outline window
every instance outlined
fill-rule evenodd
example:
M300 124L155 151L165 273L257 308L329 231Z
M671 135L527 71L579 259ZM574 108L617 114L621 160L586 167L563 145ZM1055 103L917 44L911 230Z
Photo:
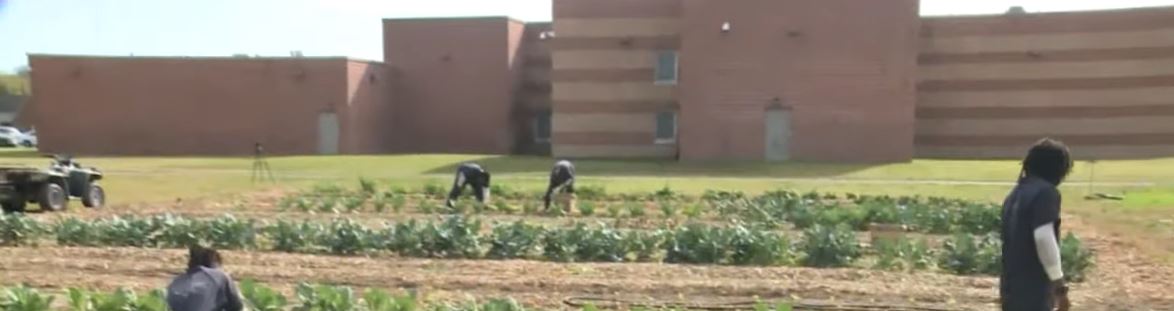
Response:
M659 85L673 85L677 84L678 76L678 53L675 51L659 51L656 55L655 79L655 83Z
M656 128L655 143L660 144L672 144L676 142L677 130L677 116L675 112L660 112L656 114Z
M546 143L550 141L551 133L551 112L543 112L545 113L540 113L533 118L533 136L536 143Z

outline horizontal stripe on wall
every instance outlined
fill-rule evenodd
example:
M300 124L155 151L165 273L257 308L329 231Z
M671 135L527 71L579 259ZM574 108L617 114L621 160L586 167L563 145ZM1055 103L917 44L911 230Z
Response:
M1174 105L1174 87L1156 87L1154 88L1137 88L1109 90L1046 90L1002 91L996 92L986 91L964 92L923 92L918 94L917 108L934 107L1037 107L1072 106L1091 106L1110 107L1160 105Z
M677 111L677 105L671 101L567 101L560 101L554 102L554 110L556 114L593 113L639 113L643 112L650 113L670 111Z
M675 98L675 87L656 85L652 83L640 82L622 82L612 83L590 82L562 82L553 84L553 99L557 101L569 100L574 101L669 101Z
M918 84L919 91L926 92L959 91L992 91L1015 90L1067 90L1090 89L1112 89L1135 88L1162 87L1174 86L1174 75L1164 75L1160 76L1111 78L1079 78L1057 79L1013 79L991 80L935 80L923 81Z
M1031 144L1026 144L1018 146L948 146L944 147L926 146L915 146L915 155L919 158L952 158L963 159L986 158L999 158L1020 159L1025 155ZM1070 146L1072 155L1076 159L1132 159L1166 157L1174 156L1174 145L1163 145L1159 146Z
M618 37L635 36L640 37L663 36L674 36L680 34L681 24L679 18L563 18L555 21L556 36L560 38L581 37Z
M656 17L676 17L682 15L682 0L641 0L637 1L627 0L554 0L552 6L554 21L563 18L633 18Z
M977 53L932 53L919 55L918 63L924 65L957 64L1017 63L1062 62L1096 61L1113 60L1130 60L1153 59L1174 58L1174 42L1171 46L1100 49L1047 51L1034 52L1030 51L995 52Z
M558 51L567 50L676 50L680 49L680 38L676 36L623 37L603 37L599 38L575 37L565 37L559 36L547 42L550 49Z
M1071 145L1096 145L1127 146L1150 145L1174 145L1174 133L1149 134L1145 133L1132 133L1126 134L1069 135L985 135L981 136L975 135L916 135L915 140L915 145L936 146L1028 146L1045 136L1053 137Z
M655 52L649 51L639 51L621 50L605 51L599 50L597 51L555 51L552 53L553 57L553 69L630 69L651 68L655 68Z
M1167 59L1102 61L1096 62L1058 62L1042 63L960 64L919 66L918 71L919 77L924 80L979 79L1039 79L1062 78L1102 78L1174 75L1174 58Z
M671 158L675 157L677 150L676 145L645 145L641 146L623 145L589 145L557 144L552 145L552 154L557 157L566 157L573 158L577 157L590 158Z
M1062 106L1040 107L978 107L946 108L920 107L916 109L916 118L921 119L1054 119L1077 118L1097 118L1143 116L1174 116L1174 103L1165 105L1111 106ZM1174 97L1166 100L1174 101Z
M1125 48L1148 47L1162 47L1174 45L1174 28L1166 28L1140 31L1062 34L1024 35L1016 36L984 36L940 38L930 38L923 41L922 53L961 53L1046 51L1067 50Z
M576 114L554 113L552 125L555 132L588 132L595 133L610 132L633 133L654 133L656 129L656 113L580 113Z
M1174 115L1167 116L1145 116L1123 117L1043 119L917 119L916 124L916 131L917 135L934 136L973 136L994 135L998 136L1019 135L1025 136L1046 134L1065 135L1101 135L1143 133L1169 133L1174 134Z
M524 67L531 67L548 68L552 67L553 62L551 57L547 56L548 57L529 57L525 58Z
M588 145L650 145L654 144L655 136L653 132L634 132L630 133L610 132L562 132L554 131L552 134L552 143L557 144Z
M1136 9L1081 12L1036 13L1020 16L1006 16L938 17L922 18L922 36L943 37L987 35L1012 35L1050 33L1096 32L1138 30L1174 27L1174 8L1140 8Z
M558 82L634 82L643 81L650 83L654 83L654 69L650 68L645 68L641 69L564 69L554 70L551 75L553 81Z

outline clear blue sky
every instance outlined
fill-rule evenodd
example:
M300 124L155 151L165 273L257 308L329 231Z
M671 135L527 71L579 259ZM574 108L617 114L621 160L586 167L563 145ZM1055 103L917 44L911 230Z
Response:
M105 55L228 56L238 53L268 56L288 56L290 51L299 50L307 56L347 56L378 61L382 56L380 19L397 17L509 15L527 21L550 20L550 0L0 0L0 71L10 71L26 63L26 53L87 54ZM946 15L999 13L1014 5L1024 6L1028 11L1055 11L1169 5L1174 5L1174 0L922 0L922 15Z

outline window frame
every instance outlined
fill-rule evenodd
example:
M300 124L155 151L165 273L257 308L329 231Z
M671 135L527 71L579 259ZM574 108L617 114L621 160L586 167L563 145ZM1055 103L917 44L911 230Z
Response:
M654 144L663 145L676 144L679 136L679 115L677 111L662 111L654 114ZM672 117L672 137L668 138L660 138L660 118L662 114L670 114Z
M553 114L550 112L541 112L534 116L531 121L531 126L532 136L534 143L550 143L551 139L553 135ZM545 137L540 137L540 132L541 134L539 123L540 119L545 117L547 121L547 127L548 129L545 134Z
M655 85L677 85L679 80L680 70L679 66L680 58L679 51L673 50L656 50L654 57L654 68L653 77ZM661 57L666 54L671 54L673 58L672 71L672 80L664 80L660 79L661 67Z

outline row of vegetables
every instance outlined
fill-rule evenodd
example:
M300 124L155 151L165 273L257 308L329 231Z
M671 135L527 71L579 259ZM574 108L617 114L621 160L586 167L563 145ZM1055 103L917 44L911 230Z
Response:
M440 199L446 194L439 185L428 185L416 192L398 187L383 191L371 180L361 180L359 190L351 190L334 184L323 184L306 191L284 197L278 203L280 210L333 214L367 212L412 212L428 214L474 214L493 213L547 216L566 216L603 217L615 219L652 217L719 220L748 223L775 228L791 227L803 230L814 225L833 226L844 224L857 230L867 230L871 224L901 225L913 231L937 234L961 233L984 234L994 231L1000 227L1000 207L991 203L932 197L897 197L848 194L844 195L811 192L804 193L782 190L751 196L735 191L708 191L697 197L682 195L667 187L653 193L609 195L602 187L580 186L576 193L580 199L574 210L559 208L540 210L538 193L526 193L497 186L492 204L479 204L465 199L451 208L443 206Z
M248 310L259 311L413 311L419 310L436 311L525 311L530 309L509 298L491 299L480 302L453 303L449 302L426 303L413 292L394 294L381 289L371 288L360 292L350 287L302 283L295 288L295 299L291 300L273 288L251 281L241 281L239 287L243 302ZM132 290L120 288L111 292L92 291L76 288L66 289L64 305L56 302L57 296L24 285L0 289L0 311L43 311L56 310L79 311L168 311L164 290L158 289L141 295ZM792 308L786 303L773 304L761 303L753 309L759 311L788 311ZM583 311L598 311L595 307L589 305L579 309Z
M228 215L211 219L197 219L165 215L146 217L118 217L89 221L72 218L46 223L18 215L0 216L0 243L17 245L41 243L51 239L60 246L98 246L172 248L202 245L225 249L255 249L299 253L324 253L342 255L389 253L407 257L481 259L521 259L563 262L659 262L670 263L771 266L845 267L849 266L899 270L938 269L958 274L998 274L1000 248L998 238L991 234L978 236L962 233L937 241L904 238L878 239L871 248L862 247L855 232L846 226L825 226L817 224L805 229L796 237L759 225L743 223L720 225L693 223L652 230L622 230L604 223L548 227L521 221L484 226L480 220L456 215L433 221L408 221L371 228L348 218L336 218L331 222L293 221L258 222L252 219L241 219ZM1092 263L1092 252L1070 233L1061 244L1067 276L1081 280Z

